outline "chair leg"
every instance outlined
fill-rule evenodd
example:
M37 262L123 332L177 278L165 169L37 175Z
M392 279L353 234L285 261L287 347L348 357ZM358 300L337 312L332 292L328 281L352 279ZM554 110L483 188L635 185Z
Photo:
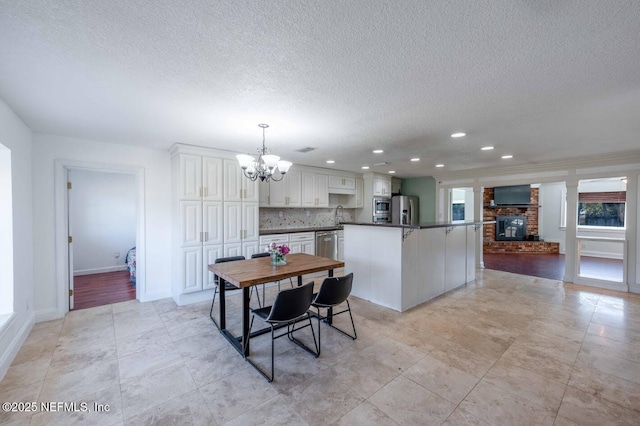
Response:
M296 331L295 326L295 322L287 325L287 335L290 341L291 341L306 351L313 355L317 358L320 354L320 349L318 343L316 339L315 334L311 320L311 316L309 312L307 312L307 318L309 322L309 327L311 330L314 342L315 351L310 348L300 341L293 336L293 333Z
M320 308L317 308L318 314L317 312L318 320L318 326L320 329L320 322L323 320L331 327L354 340L357 340L357 335L355 325L350 307L349 301L346 300L347 305L347 309L333 314L335 316L342 313L347 312L349 313L353 331L353 336L343 330L335 326L330 322L328 320L327 316L323 317L320 314Z

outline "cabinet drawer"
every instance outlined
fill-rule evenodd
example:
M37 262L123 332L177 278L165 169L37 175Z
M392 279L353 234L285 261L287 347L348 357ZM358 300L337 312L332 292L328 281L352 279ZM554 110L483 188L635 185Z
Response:
M301 232L299 233L289 234L289 238L292 243L294 242L309 241L309 240L313 241L315 238L315 233L313 232Z
M283 244L288 244L289 242L289 234L280 234L276 235L272 235L262 236L260 238L260 246L267 245L272 244L270 243Z

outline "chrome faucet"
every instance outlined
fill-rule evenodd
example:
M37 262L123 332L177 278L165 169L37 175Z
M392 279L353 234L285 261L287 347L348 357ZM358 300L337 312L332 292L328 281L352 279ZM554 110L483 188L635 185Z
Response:
M343 211L344 209L342 205L338 205L335 210L334 217L334 222L336 226L340 224L344 219L343 215ZM338 216L338 210L340 210L340 214Z

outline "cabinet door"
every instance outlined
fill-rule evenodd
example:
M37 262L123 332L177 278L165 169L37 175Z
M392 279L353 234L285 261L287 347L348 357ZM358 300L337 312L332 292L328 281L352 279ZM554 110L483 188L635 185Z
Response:
M242 203L243 219L243 224L242 228L244 231L242 238L244 240L253 240L258 241L259 237L259 208L258 203L253 202L251 203Z
M373 186L373 195L375 196L379 196L383 195L383 181L380 179L374 179L372 180Z
M307 242L302 242L302 252L307 254L314 255L315 255L315 241L316 240L313 239L309 240L305 241Z
M343 188L349 190L354 190L356 187L356 179L354 178L342 178L343 184Z
M362 179L356 179L355 186L356 184L355 206L355 208L363 208L364 206L364 180Z
M328 175L318 174L315 176L315 180L316 196L317 200L316 207L329 207L328 184Z
M203 227L204 235L203 242L205 245L218 244L223 244L223 211L222 202L203 202Z
M272 207L286 207L286 184L285 180L289 177L285 176L284 180L280 182L273 182L269 183L270 190L270 194L269 205Z
M310 172L301 172L301 207L316 207L315 174Z
M223 164L224 176L223 195L224 201L241 201L242 191L242 179L246 179L243 175L240 167L237 161L224 159Z
M181 201L180 204L180 247L199 246L202 244L202 202L198 201Z
M269 207L270 205L270 186L269 182L265 182L261 181L259 184L259 203L260 207Z
M329 176L329 181L328 186L332 188L343 188L343 180L345 180L341 177L335 176Z
M391 194L391 181L389 180L383 180L382 183L382 194L380 195L386 196L390 196Z
M301 207L301 171L289 171L285 177L285 180L287 180L288 193L287 194L288 199L286 200L288 207Z
M202 173L203 199L206 201L222 201L223 197L223 171L222 160L218 158L208 157L202 157Z
M202 247L189 247L181 249L181 263L182 293L189 293L202 290Z
M291 242L289 246L290 246L290 253L302 253L304 252L303 247L303 243L301 242Z
M243 256L242 245L241 243L227 244L225 242L224 247L224 257L241 256Z
M225 202L224 205L223 238L225 246L225 256L226 254L226 244L231 243L236 243L240 244L242 240L242 230L244 229L242 226L242 202Z
M203 289L205 290L210 289L215 287L214 276L215 275L208 270L208 265L214 264L216 259L219 258L224 257L222 245L213 245L209 246L203 246L203 256L204 260L203 265L203 270L202 274L203 278Z
M201 200L202 172L202 160L200 156L182 154L180 157L179 198L182 200Z
M242 196L242 200L245 201L255 202L258 203L259 201L259 180L253 181L243 176L242 175L241 181L242 191L243 189Z
M258 241L245 241L242 245L242 252L246 259L250 259L252 255L253 255L259 252L259 246Z

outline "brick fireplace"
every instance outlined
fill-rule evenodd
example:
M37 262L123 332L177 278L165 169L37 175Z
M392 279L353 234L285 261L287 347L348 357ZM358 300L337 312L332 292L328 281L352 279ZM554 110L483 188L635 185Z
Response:
M507 217L525 216L526 220L526 232L527 236L538 236L539 216L539 188L531 188L531 193L530 206L524 206L520 207L512 206L490 206L491 200L494 199L494 188L485 188L483 196L483 215L485 221L495 221L498 216ZM496 238L496 224L489 224L483 226L484 232L484 238L483 242L484 252L489 253L513 253L518 252L559 254L559 243L553 243L541 241L522 240L518 241L511 240L499 241Z

